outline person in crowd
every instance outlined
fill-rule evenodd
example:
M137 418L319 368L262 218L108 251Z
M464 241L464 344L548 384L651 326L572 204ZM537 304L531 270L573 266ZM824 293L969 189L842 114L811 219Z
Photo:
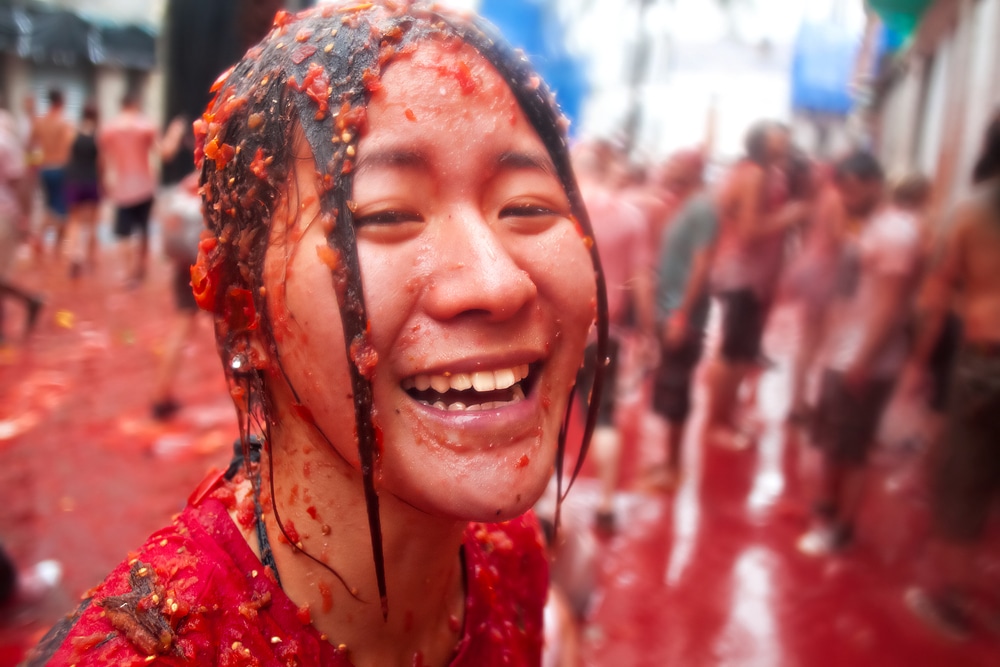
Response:
M105 169L105 190L116 208L114 231L122 251L122 266L126 269L126 282L134 287L145 279L149 243L149 222L156 186L156 179L153 169L153 161L157 151L157 132L155 126L141 111L139 93L133 90L123 97L120 114L102 127L98 135L98 144ZM138 244L132 239L138 235Z
M656 316L660 342L660 362L654 382L653 411L668 422L665 466L653 472L651 481L655 487L670 491L676 488L680 476L681 450L693 396L692 379L701 357L709 306L708 275L718 231L718 222L714 199L699 186L691 190L685 186L687 203L667 228L660 250L656 290ZM701 161L682 153L670 161L676 165L683 164L687 168L677 172L684 183L701 183Z
M663 236L670 224L687 204L691 197L702 192L704 185L705 157L701 149L685 149L672 154L656 171L653 181L658 186L656 191L662 202L661 216L651 228L651 247L659 250L663 244ZM655 256L654 264L660 258Z
M44 254L45 238L50 230L54 230L56 238L54 247L57 254L61 252L65 235L65 227L67 212L65 185L65 169L70 156L71 148L76 131L74 125L65 115L65 101L62 91L58 89L51 89L48 94L49 109L44 115L36 119L29 142L29 152L38 152L40 169L39 175L44 197L44 208L40 230L35 242L38 255Z
M154 419L162 421L171 418L181 407L174 393L175 378L179 372L184 345L193 333L199 310L191 289L191 267L197 260L198 246L204 225L201 197L198 192L198 174L192 173L162 197L160 206L163 231L164 250L171 264L173 293L177 312L174 323L167 339L154 386L151 413Z
M14 118L5 110L0 110L0 344L6 343L4 324L5 302L12 298L21 302L25 310L25 321L24 338L28 336L36 324L43 305L43 300L39 295L32 293L17 285L10 277L12 266L18 249L28 233L27 204L32 194L25 186L26 169L23 146L17 135Z
M793 198L805 202L808 207L803 226L798 229L796 248L781 279L778 298L784 303L793 305L798 338L791 364L791 400L787 418L790 423L800 426L807 426L814 407L810 399L815 400L808 390L810 377L815 365L826 326L830 305L835 295L837 269L840 250L840 232L845 226L846 213L839 191L826 166L812 164L803 154L793 156L790 172L790 193Z
M928 302L936 306L916 345L906 377L915 378L925 367L946 324L948 313L954 309L961 323L960 346L948 394L945 430L931 456L932 534L935 540L938 580L907 591L907 603L921 618L954 637L969 638L973 628L969 602L976 571L974 556L984 534L993 503L1000 493L1000 450L997 446L1000 417L1000 114L990 123L974 174L975 192L954 211L943 258L933 272L934 297Z
M822 452L821 488L814 509L813 526L797 543L801 551L814 555L827 554L845 549L853 542L856 517L863 498L868 455L875 443L878 425L908 354L911 306L919 278L923 247L923 193L895 187L890 204L880 207L884 178L880 165L871 154L860 151L843 158L836 167L836 181L843 209L836 299L822 345L820 392L811 437Z
M214 85L216 96L196 128L207 229L191 279L196 301L214 316L219 350L241 426L240 454L229 471L206 478L172 526L155 533L42 642L26 664L227 664L430 665L540 664L547 569L541 534L528 511L555 471L561 480L567 421L577 372L596 318L599 357L607 356L607 299L588 217L570 166L563 121L548 90L525 60L478 20L430 6L385 2L328 4L295 15L279 12L272 32Z
M96 267L98 250L97 226L102 182L102 164L97 144L98 113L96 105L91 102L84 105L80 124L73 141L65 174L66 180L66 197L68 208L68 251L71 277L79 277L85 269L92 270Z
M711 273L711 285L722 306L723 318L720 352L709 381L708 439L718 445L739 449L749 446L751 437L738 421L737 400L741 383L762 360L761 342L777 279L781 269L787 231L802 220L807 210L803 202L789 202L786 169L790 146L789 131L781 124L764 121L751 128L746 139L746 157L733 167L718 193L716 205L720 221L719 237Z
M601 494L595 516L595 527L604 534L613 531L615 523L614 498L619 483L623 444L621 431L615 422L616 391L623 346L632 331L638 330L641 344L650 339L653 330L651 307L652 302L647 239L647 227L642 212L619 195L626 173L624 157L607 142L599 142L593 145L581 147L576 153L576 166L582 194L594 228L595 239L607 283L612 339L607 368L607 386L603 395L593 442L592 455L600 482ZM595 366L600 363L593 344L588 350L581 374L581 386L591 386Z

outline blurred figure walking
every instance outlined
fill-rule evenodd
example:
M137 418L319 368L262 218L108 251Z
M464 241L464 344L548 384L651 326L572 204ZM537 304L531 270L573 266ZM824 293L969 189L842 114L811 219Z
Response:
M907 603L921 618L954 637L968 638L973 628L970 612L971 586L975 576L975 549L984 534L993 501L1000 495L1000 448L997 441L1000 430L1000 114L990 124L974 176L977 186L973 195L956 209L942 262L933 275L936 294L934 316L922 332L907 377L923 370L946 321L947 313L954 307L962 324L961 345L952 376L944 435L931 457L930 480L933 524L939 579L926 588L914 588L907 592Z
M75 134L75 129L72 122L66 118L64 109L65 103L62 91L53 88L48 94L49 108L46 114L35 120L29 142L29 153L40 153L40 179L45 201L42 223L36 241L36 253L40 255L44 254L45 238L51 228L55 230L56 238L54 247L57 255L61 251L64 239L67 208L65 185L65 169L70 156L71 147Z
M4 343L4 301L13 298L23 302L26 311L24 336L28 335L34 327L43 304L41 298L17 286L10 280L9 275L17 250L28 233L27 202L31 195L30 191L24 187L26 170L23 146L17 135L13 118L6 110L0 110L0 344Z
M812 440L823 453L821 489L814 507L813 528L799 540L799 550L812 556L830 553L846 548L853 540L855 520L863 497L868 455L875 442L877 428L909 350L908 324L923 253L922 208L926 197L910 198L906 190L895 189L892 203L879 210L884 180L882 169L874 157L864 152L855 152L837 164L836 177L844 224L840 232L840 248L835 298L821 352L822 373L819 399L813 424Z
M750 436L737 425L736 405L739 388L746 377L761 361L761 341L776 283L781 269L786 232L805 217L806 208L802 202L789 202L786 170L790 147L788 128L774 122L761 122L749 131L746 142L746 157L732 169L718 196L717 205L720 221L720 235L711 273L712 287L722 305L722 339L719 357L710 379L710 400L708 422L708 440L723 446L740 449L750 445Z
M684 152L671 160L678 178L684 180L685 207L667 225L659 255L656 288L656 316L660 345L660 362L654 383L653 411L668 422L665 466L653 472L651 482L654 487L667 491L675 490L680 478L681 450L692 400L692 377L701 357L709 307L708 275L718 230L718 219L713 198L702 190L703 161Z
M102 127L98 135L98 144L106 170L106 192L117 208L114 229L122 251L122 264L126 271L126 282L133 287L145 279L149 242L149 222L156 186L153 163L157 147L157 131L154 125L141 111L138 92L131 91L123 97L121 114ZM137 247L132 239L135 234L139 236Z
M98 113L96 105L91 102L84 106L80 124L73 141L66 171L66 195L69 215L67 241L71 278L79 277L84 270L93 270L97 262L97 225L102 183L102 164L97 144Z

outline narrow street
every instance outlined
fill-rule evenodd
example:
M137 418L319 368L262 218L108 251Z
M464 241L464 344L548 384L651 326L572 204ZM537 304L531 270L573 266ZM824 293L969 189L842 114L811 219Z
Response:
M783 424L786 377L782 358L776 354L777 366L762 379L758 404L765 431L756 448L735 452L689 442L683 483L674 497L643 492L642 469L657 459L658 438L637 407L623 417L632 427L617 533L603 541L590 534L590 517L597 493L593 479L582 479L566 507L566 539L575 531L594 580L588 622L581 630L584 664L591 666L727 665L777 667L930 665L983 666L1000 664L1000 541L996 523L979 564L982 632L963 645L934 634L909 614L902 600L906 587L925 576L926 509L916 456L902 448L879 452L857 546L840 557L817 560L797 553L794 543L805 528L815 461L812 450ZM166 265L157 261L146 284L128 291L116 275L113 249L106 249L100 271L72 283L61 269L45 273L23 257L18 281L46 293L47 303L40 324L28 343L0 347L0 538L20 566L55 558L64 568L60 587L38 603L4 611L0 619L0 667L16 664L28 647L151 531L166 523L210 467L226 465L236 428L207 317L200 319L176 388L183 409L167 424L150 419L150 390L173 312ZM786 349L793 334L780 311L768 340L772 349ZM10 307L7 335L18 330L21 314Z

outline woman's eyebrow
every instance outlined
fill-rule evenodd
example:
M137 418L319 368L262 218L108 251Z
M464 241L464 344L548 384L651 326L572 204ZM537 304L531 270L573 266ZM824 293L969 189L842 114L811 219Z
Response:
M555 169L550 158L546 154L538 152L506 151L499 155L496 162L499 171L504 169L513 170L536 170L541 171L550 176L556 177Z
M381 167L400 168L426 168L428 164L427 158L419 151L390 149L376 150L359 155L355 170L356 174L367 170Z

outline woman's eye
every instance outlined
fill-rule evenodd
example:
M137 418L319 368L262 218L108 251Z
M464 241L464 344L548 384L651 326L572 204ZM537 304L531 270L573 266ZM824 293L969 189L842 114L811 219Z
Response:
M423 222L423 217L418 213L412 211L398 210L389 209L391 210L378 211L354 217L355 226L376 225L387 225L411 222Z
M559 213L551 209L544 206L534 205L514 205L504 208L500 213L500 218L523 217L538 217L559 215Z

